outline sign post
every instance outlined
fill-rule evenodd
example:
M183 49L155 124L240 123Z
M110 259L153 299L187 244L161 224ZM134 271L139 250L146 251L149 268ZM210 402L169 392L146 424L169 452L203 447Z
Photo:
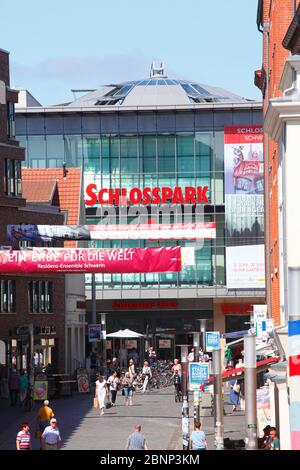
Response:
M215 350L216 349L220 349L220 332L216 331L212 331L214 332L206 332L206 350L207 352L211 352Z

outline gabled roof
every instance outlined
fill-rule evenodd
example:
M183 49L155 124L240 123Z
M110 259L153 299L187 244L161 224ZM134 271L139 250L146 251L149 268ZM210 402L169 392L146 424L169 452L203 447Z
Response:
M57 188L57 184L56 180L42 181L38 181L34 179L30 180L27 180L23 178L22 183L22 195L28 202L32 203L51 204L55 205L53 199L55 192Z
M51 184L55 181L57 185L59 206L61 210L67 212L67 223L70 225L74 225L78 224L80 211L81 193L81 168L70 168L66 169L66 176L64 176L64 170L59 168L55 169L49 168L42 168L40 169L22 169L22 181L25 186L30 182L35 181L35 188L40 188L44 185L46 189L42 191L45 197L47 197L47 192ZM35 200L39 199L39 196L35 196Z

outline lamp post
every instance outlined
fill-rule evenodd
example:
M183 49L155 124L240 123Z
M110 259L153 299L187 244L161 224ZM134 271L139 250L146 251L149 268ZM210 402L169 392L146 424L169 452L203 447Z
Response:
M201 398L201 394L200 390L194 390L194 425L196 424L195 423L200 421L200 414ZM200 332L193 332L193 337L194 357L194 361L199 363L200 361L199 355L200 339Z
M189 450L189 414L188 391L188 379L187 374L188 376L188 345L184 344L182 345L178 345L181 349L182 376L181 378L182 382L182 393L183 397L182 410L182 446L183 450Z
M223 412L223 405L222 382L222 374L221 353L221 349L214 349L212 355L213 353L213 366L214 388L214 401L215 433L215 446L216 450L224 450L224 435Z
M257 401L256 390L257 386L256 365L256 336L253 334L249 334L244 337L244 361L245 373L244 371L245 379L245 403L246 425L247 426L246 433L246 450L257 450Z
M194 360L195 362L199 362L199 356L200 338L200 333L198 332L193 332L193 338L194 356Z
M206 332L206 325L207 319L205 319L201 318L196 320L200 322L201 344L201 345L203 353L205 352L206 346L206 342L205 338Z

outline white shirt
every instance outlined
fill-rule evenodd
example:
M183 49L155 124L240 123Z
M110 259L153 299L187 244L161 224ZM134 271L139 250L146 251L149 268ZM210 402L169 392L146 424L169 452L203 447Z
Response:
M47 443L45 444L55 444L62 440L61 439L60 433L58 428L52 428L52 426L47 426L44 431L42 435L42 439Z
M98 379L96 382L97 390L97 392L100 394L102 394L106 392L106 380L103 380L101 383Z
M193 362L194 360L194 353L192 352L188 354L188 360L189 362Z
M110 389L116 391L117 389L117 388L119 381L118 377L110 376L107 382L109 385L110 383Z

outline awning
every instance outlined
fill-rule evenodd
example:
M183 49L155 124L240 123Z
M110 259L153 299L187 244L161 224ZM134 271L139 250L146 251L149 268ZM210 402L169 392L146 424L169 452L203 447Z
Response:
M128 329L124 329L113 333L107 334L106 337L111 338L136 338L143 337L143 335Z
M239 380L244 378L244 373L245 367L241 367L237 368L231 369L222 373L222 382L226 382L232 379L233 377L238 379ZM268 369L271 365L279 362L280 361L280 357L278 355L277 357L267 358L256 363L256 372L259 373L263 371ZM209 383L213 382L213 375L211 375L209 379L204 382Z

